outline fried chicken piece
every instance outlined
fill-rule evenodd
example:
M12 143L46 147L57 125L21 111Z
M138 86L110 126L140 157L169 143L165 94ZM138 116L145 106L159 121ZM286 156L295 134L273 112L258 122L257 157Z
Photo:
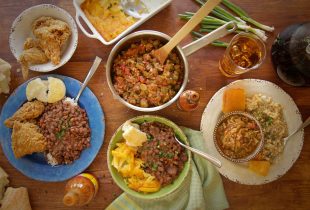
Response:
M48 59L44 53L41 49L39 45L39 41L35 39L31 38L27 38L27 39L24 44L24 50L20 56L19 61L21 65L23 78L27 80L28 74L29 65L34 64L40 64L48 62Z
M35 152L43 152L46 150L47 146L47 141L43 135L39 131L39 127L36 125L31 123L25 122L27 123L22 123L18 121L15 121L14 124L12 134L12 148L14 155L16 158L20 158L24 156L24 155L31 154Z
M54 65L58 65L60 62L61 52L61 48L66 42L69 38L71 34L71 31L68 24L66 22L49 17L43 16L34 21L32 27L32 31L36 38L27 38L24 44L24 50L20 56L19 59L22 69L23 78L27 80L29 65L46 63L50 60Z
M40 49L39 41L36 39L31 38L27 38L25 42L24 43L23 49L26 50L32 48L38 48Z
M19 58L19 61L21 65L23 78L26 79L28 78L29 66L29 65L38 64L42 64L48 62L48 59L43 51L39 48L33 47L34 48L25 49L22 53ZM25 43L25 44L28 48L29 46ZM31 43L26 43L28 44L30 44Z
M54 65L58 65L60 63L61 49L61 48L69 38L71 34L71 30L66 22L60 20L54 19L51 17L43 17L45 16L38 18L33 24L33 33L39 41L39 43L41 48L44 52L47 57L51 60Z
M32 210L29 199L27 188L23 187L16 188L8 187L5 192L3 200L1 202L1 210Z
M37 101L29 102L25 103L20 109L15 112L13 116L5 120L4 124L9 128L13 128L14 122L19 121L26 121L37 118L38 117L44 112L45 107L43 103L39 101L35 100Z

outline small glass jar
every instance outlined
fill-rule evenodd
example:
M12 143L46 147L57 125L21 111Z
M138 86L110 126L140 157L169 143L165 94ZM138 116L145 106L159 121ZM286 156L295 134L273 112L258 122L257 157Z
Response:
M222 74L227 77L236 77L249 71L254 70L260 67L265 58L266 54L266 48L264 42L260 38L255 35L248 33L239 33L233 37L222 58L219 62L219 68Z
M87 173L83 173L69 180L66 185L65 190L65 195L63 199L63 203L67 206L83 206L89 203L95 196L99 188L98 181L92 174Z
M200 99L200 96L198 92L191 90L187 90L183 92L179 98L177 104L178 108L183 111L187 111L187 112L195 110L198 107Z

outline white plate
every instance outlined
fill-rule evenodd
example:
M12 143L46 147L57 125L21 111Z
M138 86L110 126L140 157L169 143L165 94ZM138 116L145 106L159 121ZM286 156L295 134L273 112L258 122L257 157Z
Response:
M33 71L44 72L48 72L57 69L63 65L68 62L74 53L77 47L78 41L78 32L77 27L74 20L70 15L70 14L63 9L51 4L41 4L29 8L23 11L14 21L12 25L9 40L10 49L17 60L18 60L23 50L23 46L25 41L28 37L34 37L32 33L32 23L38 18L42 16L48 16L56 18L61 20L67 23L70 28L72 33L69 39L64 47L63 46L62 53L60 63L57 65L52 64L50 61L46 63L42 64L34 65L30 65L29 69Z
M121 39L123 37L130 32L152 17L167 6L173 1L171 0L141 0L145 5L147 8L149 12L149 14L139 20L113 39L109 41L105 40L96 29L88 19L84 13L80 6L85 0L73 0L73 2L76 12L76 21L78 25L81 30L87 37L97 39L103 43L105 45L110 45ZM87 32L84 28L80 22L79 18L82 18L84 22L85 22L92 33Z
M251 185L258 185L267 183L276 180L286 173L293 165L299 156L303 145L304 131L300 131L289 140L282 154L279 155L271 166L268 174L266 177L258 175L251 171L244 165L234 163L222 157L216 149L213 140L213 132L219 117L221 116L222 100L223 94L226 88L241 88L245 89L246 95L250 96L256 93L261 93L272 98L272 100L282 105L284 117L288 125L288 130L290 134L302 124L302 118L297 106L291 97L286 92L276 85L268 81L253 79L245 79L233 82L225 87L221 88L211 99L205 109L201 121L201 127L208 151L212 155L218 158L222 163L222 167L218 169L221 174L232 181L242 184Z

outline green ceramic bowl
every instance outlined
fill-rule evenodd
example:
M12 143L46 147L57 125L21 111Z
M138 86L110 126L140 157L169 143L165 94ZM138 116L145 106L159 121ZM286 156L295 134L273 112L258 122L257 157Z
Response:
M108 167L114 181L121 189L130 195L142 199L158 199L168 195L173 192L180 187L185 180L189 173L190 169L191 155L190 151L187 150L188 160L185 164L183 170L179 175L173 182L173 183L162 188L158 191L153 193L144 193L135 191L129 188L121 175L112 165L112 156L111 151L115 148L117 143L123 140L122 135L122 126L120 126L112 137L110 141L108 149L107 156ZM144 122L151 122L156 121L164 124L169 126L173 128L177 137L184 143L188 144L187 137L177 125L171 121L163 117L147 115L142 115L144 116L139 116L132 119L130 121L138 124L142 124Z

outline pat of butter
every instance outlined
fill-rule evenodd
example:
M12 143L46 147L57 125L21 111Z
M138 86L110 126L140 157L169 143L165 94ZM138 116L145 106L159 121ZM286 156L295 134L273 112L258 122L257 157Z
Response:
M133 126L127 125L125 130L123 134L123 138L127 141L126 142L127 145L135 147L142 146L142 145L146 140L147 142L147 137L146 133L145 133L141 131L135 127Z
M9 92L9 84L11 80L10 75L11 77L11 65L7 62L0 58L0 94L3 93L8 94Z
M139 124L133 123L129 120L125 122L122 127L122 131L124 132L131 127L134 127L138 129L140 128Z

